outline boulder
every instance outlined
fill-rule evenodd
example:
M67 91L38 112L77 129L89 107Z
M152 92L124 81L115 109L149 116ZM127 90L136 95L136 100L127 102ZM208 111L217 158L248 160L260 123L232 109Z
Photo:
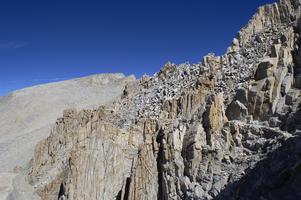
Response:
M300 90L294 89L290 89L286 96L285 103L287 105L293 105L293 102L297 99L300 94Z
M244 88L238 88L236 91L235 100L237 100L243 104L246 105L248 100L248 93L246 89Z
M220 69L221 65L220 61L220 57L216 56L214 55L216 54L210 53L208 55L204 56L202 61L203 65L207 67L211 70L216 71L214 70Z
M272 76L275 71L277 64L278 63L277 58L272 58L268 57L268 58L263 59L257 66L255 74L255 77L254 77L256 81L259 80Z
M263 41L263 37L259 36L261 35L256 35L255 40L260 43L261 43L265 42Z
M176 69L176 65L170 62L167 62L162 68L159 72L158 75L160 78L167 78L167 76L171 73L173 73Z
M280 126L282 122L276 117L271 117L269 120L269 125L272 127L279 127Z
M240 102L241 101L236 100L234 101L230 104L226 110L226 115L229 120L245 120L247 115L248 115L248 111L245 105Z

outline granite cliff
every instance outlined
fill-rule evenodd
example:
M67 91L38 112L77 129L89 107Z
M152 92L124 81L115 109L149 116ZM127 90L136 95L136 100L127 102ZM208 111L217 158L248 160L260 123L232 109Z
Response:
M112 104L92 110L83 110L69 109L64 111L63 117L58 119L48 138L38 143L30 167L24 171L28 176L29 182L41 199L77 199L81 200L104 199L128 200L171 199L301 199L300 158L301 138L301 99L300 95L301 83L301 0L280 0L279 2L261 7L245 27L241 29L224 56L206 55L200 63L192 64L186 63L178 65L169 62L153 77L144 76L138 81L128 83L125 87L122 96L116 99Z
M104 105L110 104L114 99L122 94L124 88L127 83L135 80L135 77L126 77L122 74L100 74L91 76L64 81L35 86L13 92L6 96L0 97L0 179L0 200L4 199L12 188L13 179L16 177L16 173L26 166L32 157L36 145L39 141L48 137L50 133L51 128L58 117L61 116L62 110L72 107L79 109L88 108L92 109Z

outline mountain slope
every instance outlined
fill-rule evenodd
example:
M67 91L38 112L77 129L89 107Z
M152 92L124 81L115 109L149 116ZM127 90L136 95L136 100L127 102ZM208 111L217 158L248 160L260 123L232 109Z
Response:
M134 77L125 77L121 74L101 74L92 76L65 81L36 86L20 90L12 93L0 99L0 161L0 172L7 172L12 171L15 166L24 166L32 156L34 147L38 141L48 136L51 126L60 115L64 109L71 108L83 109L84 108L96 108L102 105L106 105L121 94L126 83L134 80Z
M301 119L300 115L301 99L300 94L301 56L301 0L280 0L279 2L261 7L247 25L239 33L225 55L218 57L211 54L205 56L201 63L192 64L186 63L179 65L168 63L153 77L144 76L140 81L126 86L121 97L116 99L113 103L95 110L81 110L71 109L64 111L63 117L58 119L54 128L48 138L38 143L31 166L23 172L28 174L29 181L41 199L104 199L131 200L138 199L240 199L253 199L253 193L260 199L297 199L301 196L296 189L301 187L299 160ZM268 175L273 176L270 183L264 184L269 179ZM257 180L253 174L263 174ZM250 186L252 192L244 192ZM270 159L275 158L272 165ZM265 173L267 166L269 173Z

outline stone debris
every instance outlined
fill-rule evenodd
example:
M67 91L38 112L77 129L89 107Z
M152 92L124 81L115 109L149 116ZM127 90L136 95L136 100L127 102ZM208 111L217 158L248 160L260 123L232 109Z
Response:
M145 76L140 80L126 87L122 96L111 105L94 110L77 111L71 110L64 112L63 118L58 119L49 137L38 144L31 164L27 172L31 183L42 199L64 198L69 199L196 199L234 199L240 197L244 199L300 199L300 166L295 158L285 157L285 163L282 159L285 152L290 152L297 155L301 144L299 140L301 124L301 106L299 80L301 62L300 57L300 37L301 27L299 22L301 10L301 0L281 0L280 2L260 7L248 24L239 33L225 54L221 56L209 54L198 64L185 63L178 65L168 62L158 73L151 77ZM260 183L261 175L265 181Z

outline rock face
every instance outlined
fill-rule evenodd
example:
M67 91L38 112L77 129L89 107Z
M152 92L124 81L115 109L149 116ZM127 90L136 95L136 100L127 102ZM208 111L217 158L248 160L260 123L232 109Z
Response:
M0 102L0 170L0 182L8 184L0 189L0 200L5 199L11 192L10 199L18 198L21 199L34 199L27 188L22 188L24 180L23 176L16 176L16 171L21 168L25 167L32 157L36 144L41 140L49 136L52 124L61 114L62 110L71 107L79 109L88 108L96 108L102 105L106 105L112 102L117 97L121 95L126 84L135 81L134 77L126 77L121 74L101 74L77 79L54 83L27 88L10 94L7 96L1 97ZM15 180L11 177L17 177L18 180ZM25 190L27 193L23 194ZM6 175L11 174L11 176Z
M238 181L226 187L223 192L220 193L216 199L301 199L300 187L301 171L300 173L301 165L301 159L300 155L301 149L301 140L300 135L296 137L291 138L284 142L281 147L269 154L267 158L257 163L255 167Z
M301 30L300 20L301 4L300 0L281 0L280 2L260 7L250 22L239 33L225 55L218 57L208 53L200 64L185 64L177 65L168 62L160 72L151 77L144 76L140 81L127 85L122 96L109 105L93 110L65 110L62 118L58 119L49 137L38 144L30 167L26 172L30 183L42 199L115 199L119 200L140 199L299 199L301 183L300 178L300 145L301 103L299 82L301 62L300 55L301 42L299 37Z
M102 105L106 105L112 102L116 97L121 95L124 87L128 82L134 81L134 77L126 77L121 74L101 74L88 77L36 86L17 91L5 96L0 99L0 152L0 172L12 172L15 166L23 166L31 159L35 146L40 140L45 138L49 135L52 125L61 114L63 109L72 108L82 109L87 108L96 108Z

